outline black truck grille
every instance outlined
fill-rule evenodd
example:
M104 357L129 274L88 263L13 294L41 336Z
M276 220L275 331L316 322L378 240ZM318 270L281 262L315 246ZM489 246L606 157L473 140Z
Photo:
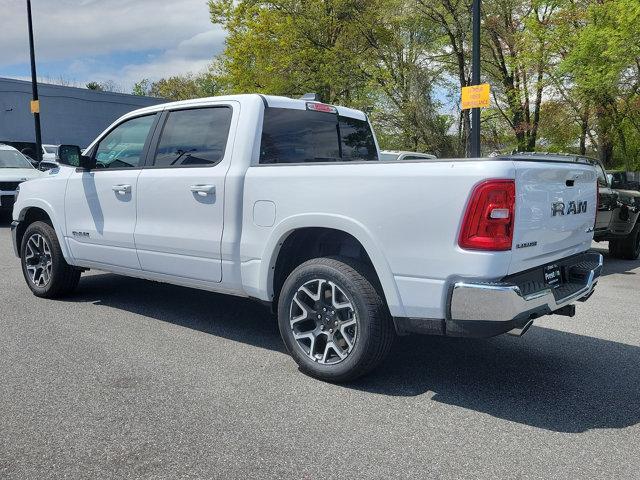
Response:
M15 191L20 182L0 182L0 190L3 191Z

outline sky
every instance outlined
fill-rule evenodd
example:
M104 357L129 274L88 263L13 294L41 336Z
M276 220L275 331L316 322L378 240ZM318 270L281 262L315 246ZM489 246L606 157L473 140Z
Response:
M38 78L43 81L62 79L77 86L82 86L91 81L112 81L126 92L130 91L134 83L144 78L152 80L179 74L204 71L215 55L221 52L224 46L224 30L210 23L207 0L32 0L32 9ZM0 10L3 19L0 31L0 77L30 79L29 49L26 7L26 0L0 0Z

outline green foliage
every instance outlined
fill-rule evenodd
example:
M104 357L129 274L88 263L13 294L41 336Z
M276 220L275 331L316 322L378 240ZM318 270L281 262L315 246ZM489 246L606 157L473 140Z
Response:
M90 90L101 91L103 90L101 85L97 82L93 81L86 84L86 88Z
M470 129L469 112L459 110L460 88L470 84L470 0L209 0L212 23L221 25L227 33L225 50L205 73L176 76L154 81L142 80L133 87L134 94L157 96L174 100L229 93L255 92L296 97L308 92L319 93L323 101L367 110L383 148L425 151L442 156L464 156ZM492 107L482 112L484 152L519 150L542 150L597 154L609 165L640 166L640 3L636 0L483 0L482 56L483 80L492 84Z
M147 79L143 79L135 84L132 90L133 95L139 95L163 98L174 101L212 96L218 95L224 92L223 82L211 71L196 75L189 73L184 75L165 78L152 82Z

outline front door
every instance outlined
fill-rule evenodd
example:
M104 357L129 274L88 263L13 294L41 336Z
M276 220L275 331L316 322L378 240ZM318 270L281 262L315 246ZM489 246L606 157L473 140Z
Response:
M142 172L138 180L138 209L135 240L142 270L204 282L220 282L222 278L221 244L223 231L224 195L224 183L231 147L227 146L233 110L229 105L168 111L158 127L159 134L153 143L147 166Z
M78 170L72 174L68 182L65 201L66 223L66 234L71 253L76 260L112 266L140 269L134 242L134 234L138 194L137 183L144 161L150 133L155 122L156 114L127 119L105 135L89 154L94 156L97 166L90 171Z

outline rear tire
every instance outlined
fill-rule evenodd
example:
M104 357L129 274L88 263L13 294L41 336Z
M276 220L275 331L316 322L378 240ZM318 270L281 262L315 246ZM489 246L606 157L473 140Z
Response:
M48 223L37 221L28 226L23 237L20 251L22 270L27 284L35 296L43 298L58 298L68 295L74 291L79 282L81 271L70 266L65 260L54 229Z
M278 322L281 335L289 352L304 373L319 379L332 382L346 382L366 374L380 364L388 353L395 337L395 330L385 302L366 266L347 258L327 257L309 260L297 267L286 280L281 291L278 307Z
M616 258L630 260L636 260L640 255L640 221L638 221L631 232L627 236L622 239L609 242L609 250L611 255Z

